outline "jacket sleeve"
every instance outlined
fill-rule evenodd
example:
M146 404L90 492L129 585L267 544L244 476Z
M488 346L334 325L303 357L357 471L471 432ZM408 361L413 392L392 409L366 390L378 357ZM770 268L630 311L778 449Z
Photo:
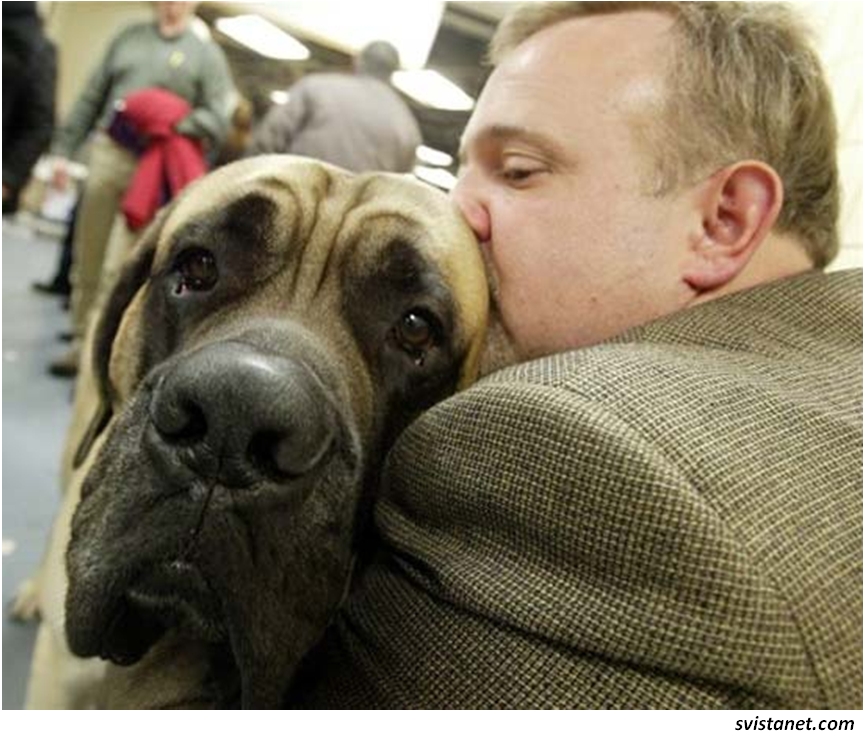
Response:
M275 153L291 153L293 139L305 124L308 116L308 97L306 93L306 85L302 79L289 89L289 101L282 105L275 105L270 108L262 121L254 131L246 151L246 156Z
M788 612L715 511L677 465L610 410L569 390L521 383L485 382L431 409L403 434L388 459L385 488L375 516L382 544L314 660L295 703L312 707L533 708L740 708L783 706L775 678L797 676L808 684L808 660Z
M206 140L214 150L218 150L227 136L233 104L237 100L237 95L225 56L215 42L208 42L204 44L205 61L202 65L202 74L199 83L199 94L192 112L176 125L176 129L179 133L194 138Z
M112 59L118 44L122 43L126 32L121 32L110 45L100 62L93 71L69 114L55 136L51 152L66 157L72 157L83 143L95 126L105 105L112 86Z
M15 142L4 142L3 175L3 183L16 191L25 185L37 160L50 143L55 118L56 60L56 50L53 44L46 40L34 52L31 62L31 79L29 83L24 103L20 106L15 124Z

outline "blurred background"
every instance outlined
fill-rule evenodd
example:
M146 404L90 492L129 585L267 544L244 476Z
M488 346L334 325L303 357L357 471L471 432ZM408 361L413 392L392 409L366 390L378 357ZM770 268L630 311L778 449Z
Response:
M354 56L371 40L386 40L398 49L402 64L390 80L418 123L422 142L414 154L413 175L446 191L454 184L459 137L489 71L484 62L485 48L499 20L514 3L365 0L319 0L307 2L199 2L193 29L222 48L238 94L249 103L247 127L255 127L274 107L288 104L292 84L315 72L351 72ZM86 146L69 172L76 186L66 193L52 189L52 158L43 155L21 195L18 211L3 217L3 435L3 708L21 708L36 627L9 621L9 607L19 584L36 569L59 498L59 457L70 413L71 384L52 379L44 370L57 351L59 336L70 331L62 294L47 297L30 288L52 275L80 186L88 176ZM841 134L839 155L843 182L842 251L831 268L862 267L863 154L862 149L862 3L839 2L796 2L812 27L833 88ZM154 18L152 2L40 2L37 7L46 33L57 51L56 122L63 122L110 41L125 25Z
M399 50L403 68L391 79L419 122L423 139L414 174L444 189L450 189L456 169L455 157L461 132L489 70L483 60L487 43L500 19L515 2L451 2L375 0L364 2L341 0L303 2L199 2L196 11L198 32L210 35L225 52L238 92L251 103L253 123L260 121L270 107L287 103L289 87L306 74L323 71L351 71L352 57L369 41L386 39ZM833 87L841 132L840 157L845 196L842 220L843 249L835 267L862 266L862 246L862 4L842 2L796 2L813 27ZM39 2L47 35L56 43L58 52L57 119L62 122L109 40L124 25L153 17L149 2Z
M488 41L498 21L513 2L447 2L378 0L374 2L331 1L250 3L230 2L201 2L196 9L198 33L209 34L225 53L239 93L251 103L254 123L260 121L270 107L288 102L287 88L305 75L315 72L351 72L353 56L372 40L385 40L393 44L400 54L402 68L391 81L409 105L421 129L425 148L418 153L417 174L446 189L451 187L459 136L488 72L483 59ZM58 52L57 121L65 118L90 73L103 54L107 42L124 25L153 18L149 2L39 2L47 35L56 43Z

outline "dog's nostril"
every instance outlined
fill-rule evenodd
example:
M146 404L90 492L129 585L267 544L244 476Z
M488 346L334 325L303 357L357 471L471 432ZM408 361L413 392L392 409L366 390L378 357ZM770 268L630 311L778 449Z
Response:
M286 435L275 432L260 432L253 435L247 449L247 456L254 466L269 477L282 478L287 478L297 477L300 473L296 472L289 466L280 463L278 449L287 443Z
M208 430L207 420L204 412L200 406L190 401L185 402L163 403L156 402L151 405L151 417L156 428L162 437L173 443L195 443L204 439Z
M311 445L309 439L298 438L297 434L288 434L276 432L259 432L253 436L247 450L248 457L254 466L269 476L279 479L292 479L300 477L314 468L325 455L331 445L331 438L315 440Z

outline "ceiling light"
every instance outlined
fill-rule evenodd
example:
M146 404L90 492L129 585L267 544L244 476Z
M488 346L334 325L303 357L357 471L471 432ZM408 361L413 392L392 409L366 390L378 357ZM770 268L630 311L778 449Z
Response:
M448 171L443 169L417 165L413 171L414 175L419 179L448 191L452 190L457 181L456 177Z
M392 81L395 86L411 98L429 107L445 110L458 111L470 111L474 105L474 100L455 84L439 73L433 70L424 69L422 70L399 71L392 74Z
M269 97L272 103L276 105L283 105L289 103L290 96L289 92L284 90L275 90L270 93Z
M354 55L371 41L382 40L392 43L398 50L402 69L419 69L425 65L440 25L445 3L438 0L378 0L368 3L351 0L292 0L288 2L257 2L244 5L246 13L256 13L309 40Z
M453 162L453 157L449 154L423 145L419 145L416 150L416 157L423 163L439 167L449 167Z
M310 56L310 50L294 38L276 26L260 16L254 15L242 15L239 16L219 18L216 22L216 28L221 32L241 44L268 58L284 60L307 60Z

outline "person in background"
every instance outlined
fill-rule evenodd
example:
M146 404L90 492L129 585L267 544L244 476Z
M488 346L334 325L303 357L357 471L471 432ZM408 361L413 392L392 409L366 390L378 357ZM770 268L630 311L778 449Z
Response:
M203 39L190 27L196 3L184 2L155 2L155 21L135 24L124 29L112 40L101 61L91 75L67 119L54 138L51 151L58 157L54 173L55 185L61 188L68 183L67 161L92 134L88 176L77 215L74 235L71 303L73 332L77 338L68 353L49 366L51 373L60 376L74 376L77 372L81 342L100 290L107 253L115 254L114 263L131 245L135 236L119 213L120 205L136 170L136 153L129 148L129 142L112 127L117 105L128 95L149 88L160 88L188 102L192 109L174 128L177 133L201 142L207 150L218 150L227 132L230 107L236 94L225 57L217 45L209 39Z
M222 146L214 159L214 167L222 166L243 157L249 144L251 138L253 126L253 107L249 100L239 95L230 120L230 128Z
M819 60L792 8L772 3L525 3L501 23L491 45L495 67L463 134L460 176L453 195L488 258L501 322L523 364L503 369L430 410L404 432L391 452L374 514L381 545L289 696L288 705L319 708L603 708L862 709L862 272L824 272L838 250L839 186L833 104Z
M32 283L33 290L42 294L62 297L64 309L68 309L69 297L71 293L71 272L73 253L73 239L78 207L76 206L70 213L53 276L47 281L37 281ZM70 332L62 332L61 339L71 341L76 337Z
M3 71L3 136L2 207L3 215L17 211L20 192L29 179L32 168L50 142L54 124L56 75L56 51L54 46L44 35L41 22L37 14L35 2L11 2L2 5Z
M414 165L416 148L422 143L420 130L411 110L389 83L390 75L399 68L399 54L392 45L382 40L367 45L355 59L355 74L339 73L309 74L290 87L288 103L272 107L254 132L246 154L288 153L321 159L354 172L375 171L409 172Z

